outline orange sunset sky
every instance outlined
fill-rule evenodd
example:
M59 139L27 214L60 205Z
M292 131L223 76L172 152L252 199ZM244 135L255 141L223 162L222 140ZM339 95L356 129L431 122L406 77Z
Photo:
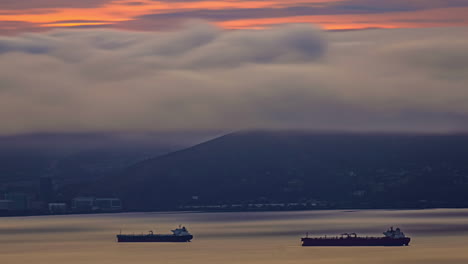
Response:
M14 34L22 32L44 31L55 28L110 28L149 31L170 29L176 27L185 22L195 19L203 19L227 29L250 28L264 28L271 25L293 23L315 23L328 30L339 30L371 28L443 27L468 26L468 0L287 0L225 0L221 1L185 0L80 0L1 0L0 5L0 34Z

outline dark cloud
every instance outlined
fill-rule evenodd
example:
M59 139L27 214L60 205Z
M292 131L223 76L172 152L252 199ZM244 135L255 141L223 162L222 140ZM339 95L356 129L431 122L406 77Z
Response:
M28 34L15 37L0 37L0 118L2 122L0 133L6 134L40 132L159 131L234 130L260 128L294 128L373 131L439 131L468 130L468 93L465 86L468 80L468 38L463 28L352 31L346 32L322 32L308 25L292 25L263 30L243 30L227 31L205 24L193 23L190 27L172 32L137 32L110 30L79 30L55 31L44 34Z
M442 8L459 7L468 6L468 2L465 0L398 0L384 1L380 0L347 0L336 3L332 3L331 5L339 8L354 10L364 10L382 12L394 12L411 11L431 9Z
M369 12L365 10L357 10L336 9L327 7L325 8L318 8L311 6L293 6L295 7L275 8L253 8L231 9L216 9L210 10L206 9L192 10L175 10L165 13L151 14L135 17L133 20L121 22L116 24L116 28L128 29L151 30L156 30L173 29L178 28L187 21L197 19L212 21L225 21L243 19L250 19L273 18L301 16L322 15L357 14L364 14Z
M416 23L420 24L422 23L435 24L454 23L463 23L468 21L468 18L467 20L459 19L453 19L447 18L449 19L392 19L391 22L395 22L412 23ZM364 23L371 23L373 22L367 21Z
M147 20L175 18L182 19L203 19L213 21L222 21L240 19L271 18L301 16L312 16L321 15L370 14L390 12L401 11L413 11L416 9L407 7L391 8L386 8L384 7L378 8L370 6L353 6L351 1L350 3L346 2L342 4L331 4L326 6L320 7L314 5L306 5L277 8L248 8L226 9L215 9L211 10L205 9L180 11L176 10L168 13L154 14L145 15L134 18L136 19Z
M34 54L46 54L54 48L50 44L49 40L46 38L35 38L35 42L25 41L19 41L15 38L2 38L0 42L0 54L6 53L17 52L27 53Z
M269 8L245 8L223 9L169 10L165 13L149 14L137 17L130 21L118 23L117 27L124 28L148 30L168 27L171 28L177 28L183 21L194 19L199 19L211 21L224 21L244 19L250 19L273 18L303 16L342 15L356 15L377 14L397 12L411 12L430 9L454 7L464 7L468 6L468 1L454 0L443 1L437 0L408 0L404 1L400 0L392 1L370 0L346 0L348 1L316 3L301 3L301 5ZM449 17L437 19L442 23L448 23ZM467 21L457 21L462 23ZM375 23L374 20L369 23Z
M131 30L150 31L168 31L172 30L179 29L185 24L187 19L182 19L175 17L165 16L167 17L161 18L162 17L156 18L136 18L131 20L119 22L114 23L114 28L121 29Z
M111 2L113 0L18 0L1 0L0 9L5 10L15 10L45 8L91 8L99 6L105 3Z
M145 5L145 4L144 2L140 2L134 1L136 2L128 2L124 3L125 5L134 6L138 6Z

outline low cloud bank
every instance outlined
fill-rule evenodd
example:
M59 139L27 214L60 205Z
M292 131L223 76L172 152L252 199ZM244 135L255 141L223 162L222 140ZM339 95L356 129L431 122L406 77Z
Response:
M468 131L468 35L465 28L378 30L339 32L323 32L309 25L291 25L262 30L223 30L204 23L194 23L182 30L171 32L134 32L111 30L76 30L29 34L0 38L0 134L44 132L86 132L119 131L123 132L264 129L319 129L365 131L410 131L435 132Z

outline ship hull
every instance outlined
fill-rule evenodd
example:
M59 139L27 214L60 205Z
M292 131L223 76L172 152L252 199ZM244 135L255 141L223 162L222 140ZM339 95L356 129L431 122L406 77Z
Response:
M407 237L403 238L389 238L385 237L379 238L362 238L359 237L355 238L302 238L302 246L408 246L411 239Z
M117 235L117 241L120 242L190 242L193 237L192 235L177 236L173 235Z

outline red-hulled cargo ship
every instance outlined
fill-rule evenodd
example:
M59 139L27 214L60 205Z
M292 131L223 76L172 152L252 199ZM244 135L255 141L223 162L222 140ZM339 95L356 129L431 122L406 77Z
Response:
M410 237L406 237L402 231L398 228L394 229L392 227L385 232L383 232L384 236L382 237L360 237L355 234L357 233L345 233L340 236L336 237L308 237L308 235L301 239L302 243L302 246L408 246L411 239Z

